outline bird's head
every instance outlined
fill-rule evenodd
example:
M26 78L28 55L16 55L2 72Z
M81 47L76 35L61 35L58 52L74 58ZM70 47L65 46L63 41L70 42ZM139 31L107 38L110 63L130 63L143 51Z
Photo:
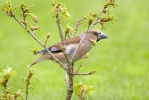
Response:
M108 38L107 35L106 35L102 32L98 30L91 30L87 32L86 31L86 36L88 39L92 39L96 41L97 42L102 39Z

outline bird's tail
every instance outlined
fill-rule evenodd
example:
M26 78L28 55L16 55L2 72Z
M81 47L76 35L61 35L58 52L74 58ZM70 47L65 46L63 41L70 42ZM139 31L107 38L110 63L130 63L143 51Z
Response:
M48 59L47 55L43 55L39 57L39 58L29 65L27 66L30 67L36 64L37 63L41 62Z
M36 54L43 54L47 53L47 50L43 50L36 52Z
M34 61L36 62L34 62L27 66L29 67L33 66L35 64L39 62Z

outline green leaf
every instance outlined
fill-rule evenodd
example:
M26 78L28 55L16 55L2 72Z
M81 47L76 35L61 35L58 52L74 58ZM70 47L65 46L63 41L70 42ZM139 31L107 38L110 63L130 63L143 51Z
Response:
M81 99L81 97L86 98L87 95L90 99L90 97L94 91L95 89L94 90L93 86L89 86L85 85L81 82L79 83L74 85L74 89L76 96L78 96L79 99Z
M70 18L70 15L65 9L62 14L63 14L63 16L67 17L65 18Z
M4 69L0 74L0 85L6 88L6 85L9 79L16 74L16 71L12 70L12 68L6 68L8 69Z
M38 48L35 44L34 46L35 47L29 50L29 51L34 52L32 53L36 55L36 53L39 49L39 46Z
M0 77L4 77L9 79L11 77L14 75L15 75L16 72L11 69L13 68L6 68L8 69L4 69L2 72L1 74L0 72Z
M49 14L53 13L52 14L52 18L54 18L55 19L56 18L57 20L58 18L64 27L66 25L66 21L69 17L70 19L70 14L69 14L65 5L65 4L58 2L55 1L57 0L52 0L52 6L53 6L48 13ZM57 18L56 17L57 14L60 16Z
M5 1L6 2L2 5L1 9L7 13L9 13L11 10L11 0L9 0Z

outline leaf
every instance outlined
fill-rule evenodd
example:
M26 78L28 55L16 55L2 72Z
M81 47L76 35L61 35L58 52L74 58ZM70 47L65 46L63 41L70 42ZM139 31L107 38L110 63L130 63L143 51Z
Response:
M39 49L39 48L38 46L37 48L35 44L34 48L33 48L28 51L34 52L32 53L36 55L36 53Z
M91 14L85 15L85 17L88 21L87 20L88 25L91 25L93 21L97 16L97 14L98 13L94 12L89 13Z
M66 24L66 21L69 17L70 19L70 14L69 14L65 5L65 4L58 2L55 1L57 0L52 0L52 6L53 6L48 13L49 14L53 13L51 14L53 14L52 17L53 18L55 19L56 17L56 20L59 19L63 26L67 25ZM57 16L58 13L59 17L57 19L56 15Z
M90 54L89 53L85 54L82 58L82 59L87 58L88 59Z
M11 0L9 0L5 1L5 2L2 6L1 8L3 8L1 9L7 13L9 13L11 9Z
M81 82L79 83L74 85L74 89L76 96L78 96L79 99L81 99L81 97L86 98L86 94L90 99L90 97L94 91L95 89L94 90L93 86L89 86L85 85Z
M12 68L6 68L8 69L4 69L0 74L0 84L1 86L6 88L6 85L9 79L16 74L16 71L12 70Z
M70 14L66 11L65 10L63 14L66 18L70 18Z
M6 68L8 69L4 69L2 73L0 73L0 77L4 77L9 79L9 78L13 76L16 72L11 69L13 68Z

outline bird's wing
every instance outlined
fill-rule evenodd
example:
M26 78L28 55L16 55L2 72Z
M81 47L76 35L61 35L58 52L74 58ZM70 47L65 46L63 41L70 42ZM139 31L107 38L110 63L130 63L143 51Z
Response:
M60 42L56 44L49 47L48 50L52 53L57 53L62 52L61 47L62 47L62 43ZM71 44L71 45L75 44L79 44L79 43L81 39L79 36L76 36L76 37L65 40L65 45L67 46ZM38 51L37 54L42 54L47 53L47 50L40 50L42 51Z

